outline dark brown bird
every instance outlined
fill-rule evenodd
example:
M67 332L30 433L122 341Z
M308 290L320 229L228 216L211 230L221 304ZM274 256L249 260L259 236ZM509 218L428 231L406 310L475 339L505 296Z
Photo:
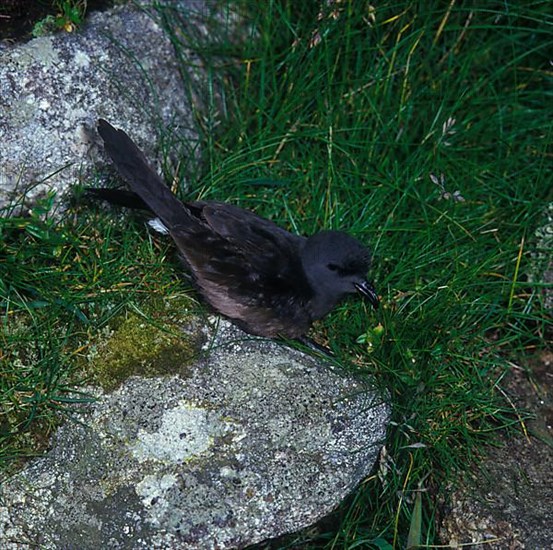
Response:
M249 333L267 337L299 337L305 334L313 321L326 315L346 295L357 292L367 297L375 308L379 303L377 293L365 278L370 262L369 252L362 244L346 233L335 231L322 231L308 238L293 234L251 212L226 203L203 201L183 203L176 198L151 167L142 153L125 132L116 129L104 120L99 120L98 129L108 155L133 192L104 189L89 189L93 195L121 205L151 210L160 220L174 241L200 292L213 308L229 318Z

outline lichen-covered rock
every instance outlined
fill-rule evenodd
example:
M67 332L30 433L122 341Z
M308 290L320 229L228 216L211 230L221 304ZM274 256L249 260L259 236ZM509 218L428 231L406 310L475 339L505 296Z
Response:
M147 12L125 7L102 13L91 14L83 28L76 33L61 33L34 39L26 43L13 46L0 46L0 188L0 208L13 201L25 191L28 202L52 189L60 194L81 177L92 172L93 158L97 149L93 131L97 118L102 117L126 128L148 153L155 144L156 128L162 125L174 124L181 128L180 136L194 141L192 108L185 92L177 60L169 38Z
M145 548L238 548L308 526L330 512L372 469L385 433L389 409L373 388L303 354L273 342L254 339L223 321L223 329L211 341L205 357L174 376L147 378L131 377L112 393L98 392L98 401L79 413L80 423L68 423L58 430L48 454L31 462L25 469L3 484L0 490L0 547L7 550L30 544L52 549Z

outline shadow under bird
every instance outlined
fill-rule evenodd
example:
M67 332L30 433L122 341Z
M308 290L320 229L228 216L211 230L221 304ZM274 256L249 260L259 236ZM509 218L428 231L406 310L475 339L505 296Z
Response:
M180 202L149 164L144 155L124 131L116 129L105 120L99 120L98 131L104 142L105 151L133 192L108 189L88 189L92 195L119 205L150 210L161 222L174 241L201 294L210 305L249 333L260 336L298 338L306 333L314 320L320 319L335 307L346 295L358 292L369 300L376 309L379 302L376 291L366 278L371 259L368 249L347 233L336 231L322 231L309 237L298 236L251 212L230 204L212 201Z

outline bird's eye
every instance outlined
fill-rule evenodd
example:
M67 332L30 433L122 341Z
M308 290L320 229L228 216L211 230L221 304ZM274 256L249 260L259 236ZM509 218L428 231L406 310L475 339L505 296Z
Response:
M333 263L329 263L327 266L328 269L332 271L338 271L339 267L338 265Z

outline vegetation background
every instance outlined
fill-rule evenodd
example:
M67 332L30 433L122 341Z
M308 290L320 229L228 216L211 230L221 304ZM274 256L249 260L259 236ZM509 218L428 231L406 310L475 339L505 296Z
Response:
M547 291L543 276L551 253L544 229L551 217L552 179L552 16L549 2L401 2L268 0L230 3L247 21L240 44L223 35L207 46L171 6L157 6L179 53L192 41L210 75L210 85L196 114L202 137L201 162L166 163L168 181L194 180L192 188L179 190L182 196L225 200L256 211L291 230L308 234L323 228L342 228L370 244L374 252L373 279L382 296L382 308L376 313L360 302L349 301L313 329L313 337L332 348L343 366L362 376L374 376L391 396L394 417L379 468L333 516L315 528L278 541L274 548L394 548L437 544L436 528L440 505L450 485L505 430L525 430L525 411L516 410L502 382L516 363L523 365L548 345L550 323L545 306ZM56 217L50 196L25 216L0 219L0 299L3 327L0 339L0 457L8 467L15 459L37 453L51 431L74 404L87 399L74 388L96 376L83 365L100 334L118 318L138 313L149 319L146 303L153 296L187 293L165 243L151 240L138 222L79 206ZM186 148L170 134L165 141L165 152Z

